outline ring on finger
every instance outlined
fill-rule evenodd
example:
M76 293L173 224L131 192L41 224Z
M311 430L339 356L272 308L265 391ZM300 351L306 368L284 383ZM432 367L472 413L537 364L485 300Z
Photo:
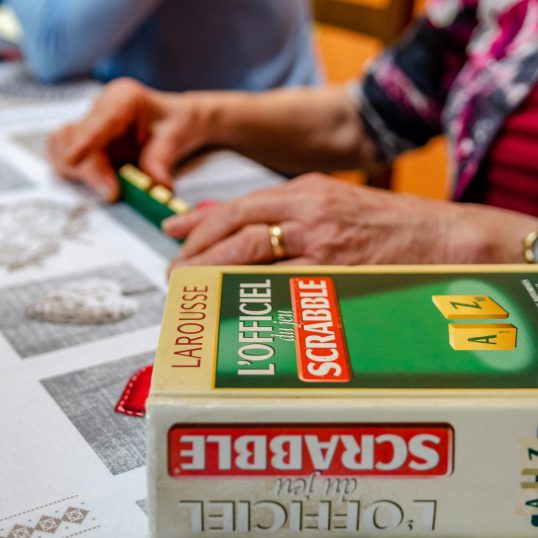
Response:
M274 257L277 260L283 260L286 256L286 250L284 246L282 229L281 225L277 224L273 224L269 226L269 231L270 241Z

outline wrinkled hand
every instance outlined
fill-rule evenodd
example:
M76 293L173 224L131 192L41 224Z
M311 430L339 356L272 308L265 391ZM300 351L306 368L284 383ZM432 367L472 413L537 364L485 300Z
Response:
M423 263L470 262L472 255L477 254L474 241L476 235L460 233L465 226L464 207L453 203L432 201L413 196L393 193L342 182L317 174L311 174L291 181L283 186L259 192L219 206L196 211L181 217L173 217L164 222L164 230L175 238L186 238L185 244L171 265L228 265L270 263L276 262L270 243L269 224L280 223L287 259L279 263L296 264L336 264L341 265L396 263Z
M85 118L78 122L67 126L54 133L49 142L50 157L55 168L63 177L85 183L97 192L104 200L113 201L119 196L119 186L114 169L127 162L138 162L140 167L159 183L171 187L171 169L178 159L204 145L200 116L188 93L183 96L154 91L130 79L120 79L108 85Z
M281 264L324 264L347 265L370 264L517 263L522 261L521 238L538 227L538 219L510 211L478 205L429 200L420 197L375 189L342 182L319 174L309 174L279 187L259 192L219 206L196 211L181 217L173 217L164 222L164 230L175 238L187 238L172 267L182 265L233 265L271 263L276 262L270 241L269 224L280 223L287 257Z

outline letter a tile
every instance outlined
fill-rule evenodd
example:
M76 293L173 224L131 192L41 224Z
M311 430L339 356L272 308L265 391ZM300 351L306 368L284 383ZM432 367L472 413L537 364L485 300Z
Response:
M449 342L453 349L458 350L512 350L516 348L517 332L517 328L511 324L449 324Z

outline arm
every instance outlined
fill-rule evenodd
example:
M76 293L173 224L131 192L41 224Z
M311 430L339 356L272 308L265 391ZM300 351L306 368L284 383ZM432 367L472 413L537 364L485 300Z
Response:
M109 84L88 115L79 122L68 126L53 135L50 144L51 159L61 175L87 183L102 194L105 199L112 200L119 194L113 167L126 159L139 164L144 171L163 184L170 184L173 164L206 145L231 148L275 168L296 171L343 168L365 163L373 158L373 148L363 131L360 119L344 88L338 87L320 89L280 90L256 95L237 92L196 92L180 94L169 94L151 90L131 80L123 79Z
M106 56L120 46L138 27L162 0L8 0L8 4L13 8L23 28L23 47L28 64L33 73L42 80L50 82L72 75L88 73L96 61Z
M314 90L280 90L256 95L226 92L195 92L178 95L155 92L127 80L111 83L88 116L81 121L55 134L51 140L51 157L61 175L85 181L99 190L108 189L106 199L113 200L119 191L109 162L115 158L111 142L125 139L134 129L139 135L132 156L146 172L162 183L170 183L172 166L191 152L205 146L217 146L231 148L277 169L300 172L316 169L327 170L365 165L379 157L390 158L403 148L419 143L440 131L440 108L435 108L438 99L441 107L443 92L430 98L435 114L419 114L413 105L422 103L421 92L437 87L438 71L427 71L439 61L437 52L431 54L423 34L419 33L387 55L413 59L418 51L421 61L408 63L420 74L425 69L427 82L407 84L409 77L399 76L395 87L390 86L391 77L381 77L383 70L371 74L364 85L363 98L360 103L353 103L346 88L336 87ZM411 125L419 134L418 141L408 141L399 128ZM400 102L394 96L406 95L406 91L414 97ZM440 36L429 24L426 35ZM387 140L393 153L385 151Z
M279 187L252 194L234 201L211 208L199 209L180 217L173 217L164 222L164 231L177 238L185 238L185 243L172 265L236 265L265 263L354 265L359 264L398 264L523 263L523 238L532 231L538 230L538 218L493 207L433 200L360 186L328 178L318 174L310 174ZM269 225L280 223L286 260L276 260L269 238Z
M374 159L374 148L364 130L356 109L344 86L333 86L321 89L311 89L277 90L260 94L226 93L209 93L200 96L200 106L204 108L208 119L208 144L232 149L275 169L298 173L314 170L333 170L355 168L368 163Z
M334 170L365 165L378 158L390 160L402 151L422 145L441 132L441 115L451 84L465 62L467 42L476 25L477 0L469 0L466 6L456 10L453 20L443 21L438 12L445 12L444 5L455 0L443 0L445 4L431 7L430 16L419 21L405 39L375 62L366 78L352 90L342 87L331 87L320 90L282 90L256 95L217 93L198 94L209 118L211 130L209 143L234 149L273 168L299 173L315 169Z
M440 0L432 3L426 17L420 20L400 43L389 49L373 63L367 76L350 89L332 88L318 92L305 90L277 91L259 96L231 96L225 100L219 95L212 118L214 129L214 142L235 149L271 166L289 171L303 172L315 169L332 170L360 166L377 159L390 161L402 152L422 145L442 131L442 113L450 87L466 60L468 41L476 26L478 0L467 0L464 7L454 0Z

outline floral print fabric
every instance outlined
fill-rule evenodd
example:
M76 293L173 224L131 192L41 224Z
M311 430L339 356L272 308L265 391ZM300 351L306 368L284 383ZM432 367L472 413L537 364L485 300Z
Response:
M538 0L431 0L426 13L402 42L387 51L373 64L364 80L353 88L363 120L377 147L380 158L388 162L403 151L425 144L430 138L444 132L448 135L451 148L455 198L461 198L477 172L503 122L525 98L538 80Z

